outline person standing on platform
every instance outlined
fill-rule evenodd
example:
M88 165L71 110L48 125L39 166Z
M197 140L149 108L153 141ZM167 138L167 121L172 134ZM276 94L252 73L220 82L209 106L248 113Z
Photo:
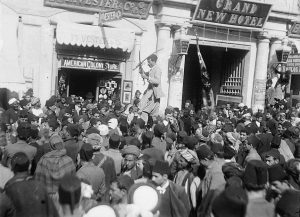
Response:
M155 116L159 113L160 100L164 95L162 91L161 84L161 76L162 72L161 70L156 63L157 61L157 57L154 53L147 58L148 64L151 69L148 74L141 68L140 67L140 71L142 78L147 80L149 84L140 102L139 106L139 110L141 114L141 118L147 123L148 121L148 117L151 116Z

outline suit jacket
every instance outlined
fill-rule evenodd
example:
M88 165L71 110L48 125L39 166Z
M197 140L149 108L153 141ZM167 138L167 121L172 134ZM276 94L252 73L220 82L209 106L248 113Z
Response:
M152 68L149 72L149 84L148 89L153 89L153 93L155 97L156 98L158 99L163 97L164 95L163 91L162 93L161 82L161 74L162 72L160 68L156 65L152 67Z
M170 181L169 183L170 191L170 197L171 207L173 215L172 217L188 217L190 210L190 205L188 196L185 192L185 189L182 187Z

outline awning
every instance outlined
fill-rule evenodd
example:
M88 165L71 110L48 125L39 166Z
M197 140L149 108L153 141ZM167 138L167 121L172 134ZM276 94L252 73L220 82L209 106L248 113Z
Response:
M63 45L67 45L88 47L92 47L104 49L121 49L125 52L131 52L133 48L134 44L134 33L132 32L122 30L113 28L94 26L72 23L59 22L57 25L56 34L57 43Z

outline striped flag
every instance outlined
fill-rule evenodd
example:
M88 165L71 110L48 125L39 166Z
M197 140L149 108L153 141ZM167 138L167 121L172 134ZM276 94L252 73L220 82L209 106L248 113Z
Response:
M211 89L211 87L209 75L207 71L206 65L202 57L200 50L198 39L198 35L196 33L196 37L197 51L200 66L200 70L201 74L202 82L204 86L207 90Z

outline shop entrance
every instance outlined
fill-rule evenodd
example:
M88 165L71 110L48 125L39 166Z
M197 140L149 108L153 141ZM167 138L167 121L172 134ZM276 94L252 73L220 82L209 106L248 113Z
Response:
M93 95L95 100L99 100L99 94L105 99L110 99L114 96L114 99L119 98L121 85L122 75L118 72L112 72L92 70L69 69L65 68L58 71L58 89L60 95L65 94L69 96L72 95L80 96L86 98L87 93L91 92ZM65 88L61 88L64 86L61 84L65 84Z
M245 57L248 51L247 50L233 49L220 47L204 46L200 45L200 51L201 53L207 68L208 73L210 77L215 100L216 100L216 95L219 94L229 96L242 97L242 82L244 67ZM184 106L185 100L190 100L194 106L196 111L201 108L203 103L201 75L199 61L197 53L197 49L196 45L189 45L188 55L186 55L185 64L184 78L183 89L182 102Z
M69 95L73 95L80 96L84 98L88 92L91 92L95 97L96 93L97 79L98 75L97 71L77 70L71 70L68 72L69 76Z

